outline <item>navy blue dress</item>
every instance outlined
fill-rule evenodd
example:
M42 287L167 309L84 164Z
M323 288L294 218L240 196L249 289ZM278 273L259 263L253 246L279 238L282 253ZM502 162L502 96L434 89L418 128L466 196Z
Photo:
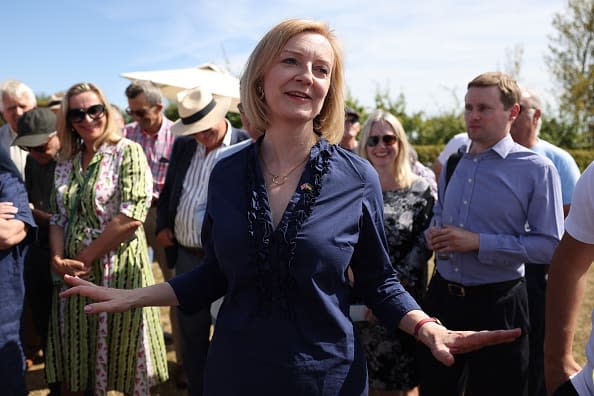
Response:
M206 255L202 265L169 281L180 303L180 309L193 313L224 295L210 349L204 378L206 395L367 395L367 376L364 353L354 334L353 325L348 315L351 291L347 273L350 264L357 280L358 294L387 327L395 328L408 311L420 308L397 281L387 253L383 224L383 203L377 173L366 161L322 139L312 148L309 159L297 188L277 228L273 228L266 190L258 160L261 141L221 161L215 168L210 179L208 203L202 234Z
M0 250L0 395L27 395L24 379L25 363L19 333L25 292L23 276L24 255L29 240L25 240L19 244L8 249ZM11 202L19 209L14 218L30 226L36 227L28 204L28 199L24 184L16 172L12 172L0 165L0 202ZM3 152L0 157L8 156Z

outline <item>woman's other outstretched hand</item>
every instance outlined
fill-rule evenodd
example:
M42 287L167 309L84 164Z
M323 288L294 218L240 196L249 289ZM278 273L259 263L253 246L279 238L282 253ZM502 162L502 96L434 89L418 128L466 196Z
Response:
M131 293L134 290L124 289L118 289L102 287L77 277L71 276L66 274L64 277L64 282L72 287L59 294L61 298L77 295L88 297L98 302L86 305L84 309L86 313L113 312L121 312L126 311L134 307Z
M488 346L512 342L521 335L521 328L505 330L481 331L457 331L449 330L441 325L436 323L428 323L422 326L418 334L418 339L429 347L434 357L446 366L450 366L454 363L455 359L454 355L474 351L482 348Z
M84 309L86 313L115 312L121 312L140 307L155 306L177 306L179 303L172 287L166 282L161 283L145 287L133 289L119 289L102 287L77 277L65 275L64 282L72 287L59 294L62 299L74 295L78 295L88 297L97 302L86 305Z

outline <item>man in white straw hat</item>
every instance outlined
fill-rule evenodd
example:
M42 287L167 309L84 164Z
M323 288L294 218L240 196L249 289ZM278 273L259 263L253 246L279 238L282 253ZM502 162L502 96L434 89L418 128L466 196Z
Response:
M171 128L172 132L180 136L175 140L165 182L157 207L157 239L166 249L168 263L174 263L177 274L187 272L200 265L204 254L201 242L201 228L206 205L209 177L218 158L225 148L249 138L246 132L233 128L225 117L231 102L230 98L215 95L199 87L180 92L177 97L180 118ZM202 375L208 348L211 322L210 309L208 308L196 313L186 313L180 310L178 316L182 345L183 364L188 378L188 392L190 396L202 394Z

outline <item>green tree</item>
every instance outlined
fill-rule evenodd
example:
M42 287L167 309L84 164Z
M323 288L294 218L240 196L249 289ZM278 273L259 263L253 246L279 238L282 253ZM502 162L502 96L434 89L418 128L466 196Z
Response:
M587 131L591 138L594 133L594 0L568 0L567 9L554 15L552 24L556 31L556 35L549 37L550 42L549 47L550 53L545 59L560 88L560 117L566 118L569 123L574 124L570 128L582 133Z
M170 102L165 108L164 111L165 116L169 119L173 121L175 121L180 118L179 117L178 108L177 103Z
M385 88L383 91L377 90L374 100L376 109L387 111L393 114L398 118L407 134L408 139L412 143L417 143L421 135L424 121L424 113L420 111L410 114L406 114L406 100L404 94L401 92L394 100L390 96L389 89Z

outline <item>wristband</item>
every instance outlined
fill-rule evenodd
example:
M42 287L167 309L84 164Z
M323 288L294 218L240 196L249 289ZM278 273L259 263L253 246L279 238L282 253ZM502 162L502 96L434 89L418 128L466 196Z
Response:
M418 339L418 334L420 330L425 324L430 323L435 323L443 326L441 322L437 318L433 317L428 317L419 321L416 325L414 329L414 337Z

